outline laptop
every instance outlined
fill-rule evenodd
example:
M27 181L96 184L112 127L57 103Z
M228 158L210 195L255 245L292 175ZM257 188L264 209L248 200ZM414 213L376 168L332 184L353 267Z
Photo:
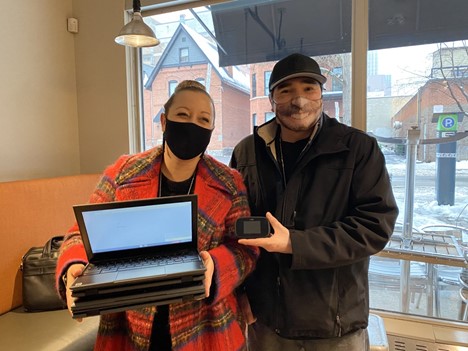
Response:
M144 305L157 305L191 300L205 297L203 283L205 268L197 251L197 195L190 194L149 199L93 204L75 205L73 208L89 262L81 276L77 277L71 286L72 296L76 298L72 311L76 318L132 308Z
M75 303L71 308L72 312L74 318L80 318L109 313L119 312L131 309L147 306L153 306L190 301L204 298L204 285L202 279L194 283L184 283L176 284L172 286L168 285L160 288L156 287L145 289L135 289L131 291L131 294L113 293L102 295L98 299L91 297L86 297L78 298Z

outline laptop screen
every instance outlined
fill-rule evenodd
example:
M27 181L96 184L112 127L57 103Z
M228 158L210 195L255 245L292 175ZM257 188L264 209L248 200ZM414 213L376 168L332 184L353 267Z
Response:
M84 212L83 216L91 248L94 253L158 246L178 243L189 242L192 240L191 223L191 202L181 202L181 203L153 205L114 209L109 209L100 211Z
M185 195L141 200L81 205L73 206L87 252L91 256L124 251L130 250L135 251L161 247L179 246L185 243L196 243L196 195Z

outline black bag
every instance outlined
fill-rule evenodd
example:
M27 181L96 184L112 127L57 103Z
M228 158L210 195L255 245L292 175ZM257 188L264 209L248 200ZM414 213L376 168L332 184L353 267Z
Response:
M21 265L21 269L23 273L22 278L22 294L24 311L33 312L63 309L67 307L65 303L60 299L55 288L55 272L57 261L58 251L63 240L63 236L55 236L46 242L44 247L31 247L22 258Z

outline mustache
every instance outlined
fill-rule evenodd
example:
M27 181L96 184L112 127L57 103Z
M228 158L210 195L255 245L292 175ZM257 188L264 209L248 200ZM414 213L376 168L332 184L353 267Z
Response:
M291 114L298 113L312 112L313 108L305 107L299 107L293 106L289 108L289 111Z
M292 105L292 104L287 107L282 108L281 111L283 113L288 114L307 113L311 113L316 111L321 105L321 104L317 105L316 102L320 101L320 99L316 100L311 100L311 102L306 104L303 106Z

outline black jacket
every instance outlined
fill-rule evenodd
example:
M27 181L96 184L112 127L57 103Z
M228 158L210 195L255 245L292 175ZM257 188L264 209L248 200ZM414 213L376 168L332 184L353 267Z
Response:
M268 253L263 248L256 269L246 283L246 288L254 313L258 319L286 338L327 338L340 336L367 326L369 309L368 276L369 257L383 249L392 234L398 211L385 165L385 160L375 139L360 131L342 124L323 113L319 130L303 151L285 188L274 148L277 124L275 119L257 128L253 134L245 138L235 147L230 165L242 172L248 191L252 215L263 215L270 210L290 231L293 254Z

